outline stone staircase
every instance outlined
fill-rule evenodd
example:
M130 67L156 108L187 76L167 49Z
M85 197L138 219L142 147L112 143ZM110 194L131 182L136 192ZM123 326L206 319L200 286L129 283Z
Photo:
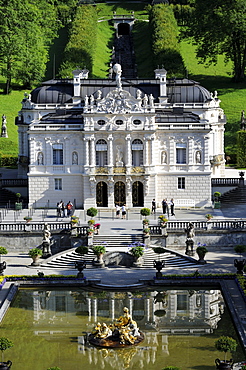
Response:
M68 252L63 252L53 256L48 259L43 261L41 265L42 268L59 269L75 269L75 262L82 259L86 261L86 268L94 268L93 264L93 260L96 258L90 249L88 254L82 257L75 252L75 248L74 248L67 251ZM185 256L172 252L168 251L163 254L159 255L155 254L151 248L146 250L146 251L143 257L143 264L141 268L153 268L153 260L165 260L165 268L197 268L201 266L198 263L194 262ZM135 235L125 235L115 236L99 235L94 237L93 245L99 245L97 244L107 243L107 252L128 252L129 245L134 242L143 242L143 237L140 233Z
M246 186L244 185L245 186L240 186L229 191L225 193L220 197L220 201L223 207L223 204L239 204L246 203Z

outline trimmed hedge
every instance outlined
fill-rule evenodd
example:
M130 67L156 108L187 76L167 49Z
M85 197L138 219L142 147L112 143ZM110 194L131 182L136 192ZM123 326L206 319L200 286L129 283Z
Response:
M238 131L237 136L237 167L246 167L246 131L242 130L243 131Z
M150 30L152 35L152 48L154 64L155 68L159 67L160 68L164 67L167 71L169 76L184 76L185 70L184 64L179 50L178 37L178 28L177 23L175 19L173 11L171 6L164 4L159 4L151 7L149 17Z
M8 155L0 154L0 167L13 167L17 166L18 158L19 157L14 157L10 155Z
M95 50L95 43L97 35L97 15L96 8L91 6L79 6L75 18L71 26L69 34L69 40L67 45L64 51L64 60L61 66L59 74L61 78L72 77L72 70L79 68L85 68L92 72L93 58Z

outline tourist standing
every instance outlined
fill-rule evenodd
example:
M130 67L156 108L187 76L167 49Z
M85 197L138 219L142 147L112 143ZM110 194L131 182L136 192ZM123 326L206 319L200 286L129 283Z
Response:
M171 216L175 216L174 209L174 200L173 197L170 201L170 204Z
M152 215L154 213L155 215L156 211L156 202L154 198L152 201Z
M116 218L120 218L120 213L121 207L118 205L116 205Z
M126 205L125 204L121 207L122 215L122 219L125 219L126 217Z
M163 199L162 204L162 206L163 214L169 213L167 212L168 206L168 204L167 199Z
M73 205L70 200L67 204L67 217L70 217L72 215Z

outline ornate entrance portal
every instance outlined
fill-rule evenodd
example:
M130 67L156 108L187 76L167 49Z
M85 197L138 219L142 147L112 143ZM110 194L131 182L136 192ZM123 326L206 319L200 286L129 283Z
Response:
M115 183L114 190L114 200L115 204L122 206L123 205L126 203L126 197L125 188L125 184L121 181L119 181Z
M132 188L132 197L133 207L140 207L144 206L143 186L143 185L140 181L137 181L133 183Z
M96 202L98 207L107 207L108 205L108 199L107 188L107 184L105 182L101 181L97 184L96 189Z

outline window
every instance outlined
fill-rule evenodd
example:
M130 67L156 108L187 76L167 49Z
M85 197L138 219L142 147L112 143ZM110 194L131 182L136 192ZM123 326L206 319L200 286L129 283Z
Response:
M186 144L176 144L176 163L179 164L186 164Z
M123 124L123 120L117 120L114 122L118 125L122 125Z
M135 120L134 119L133 124L138 125L142 124L141 123L141 120Z
M63 145L61 144L54 144L53 147L53 164L56 165L63 165Z
M54 179L55 183L55 190L62 190L62 179L56 178Z
M142 166L143 164L143 144L141 140L139 139L134 139L132 143L132 165L136 167Z
M103 139L101 139L96 142L96 165L100 167L103 167L107 165L108 164L107 157L107 142Z
M178 189L185 189L185 178L183 177L179 177L178 180Z
M99 120L97 121L98 125L102 125L101 126L105 124L105 120Z

